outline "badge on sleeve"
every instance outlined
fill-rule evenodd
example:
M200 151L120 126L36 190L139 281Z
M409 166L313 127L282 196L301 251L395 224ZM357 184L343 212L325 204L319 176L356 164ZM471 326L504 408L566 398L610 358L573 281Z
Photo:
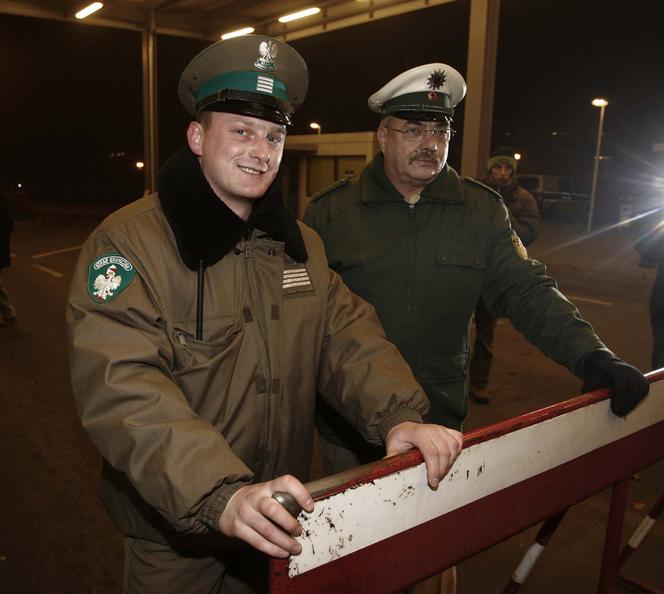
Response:
M87 290L92 300L98 303L104 303L109 302L122 292L132 281L135 275L135 268L127 259L118 254L106 254L97 259L90 264L87 283Z
M520 239L516 233L517 232L511 231L511 237L514 248L518 257L523 260L528 260L529 258L527 251L525 247Z

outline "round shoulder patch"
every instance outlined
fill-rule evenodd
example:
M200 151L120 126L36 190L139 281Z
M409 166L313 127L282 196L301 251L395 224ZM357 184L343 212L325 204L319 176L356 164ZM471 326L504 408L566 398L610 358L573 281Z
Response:
M135 268L128 260L119 254L106 254L93 261L89 267L87 286L88 293L92 300L98 303L104 303L109 302L122 292L132 281L135 275Z

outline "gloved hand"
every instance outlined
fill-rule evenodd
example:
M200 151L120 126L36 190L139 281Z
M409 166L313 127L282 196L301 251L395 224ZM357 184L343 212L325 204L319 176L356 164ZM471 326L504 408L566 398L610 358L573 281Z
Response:
M614 390L611 399L611 409L617 416L625 416L636 407L639 402L649 393L649 383L641 372L633 366L628 364L606 351L597 350L586 355L583 361L583 384L582 389L584 393L608 386Z

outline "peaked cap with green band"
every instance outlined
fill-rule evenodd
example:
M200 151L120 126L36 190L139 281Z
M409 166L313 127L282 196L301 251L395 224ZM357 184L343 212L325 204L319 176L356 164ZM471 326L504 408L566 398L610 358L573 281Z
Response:
M179 85L179 97L184 107L190 114L197 116L203 111L219 111L243 114L282 124L291 124L291 114L303 103L308 87L308 71L304 60L294 48L278 40L266 36L248 35L217 42L202 51L192 59L181 75Z
M442 63L432 63L415 67L398 75L370 97L368 103L371 110L380 113L382 118L391 115L409 120L442 120L452 118L455 106L464 98L466 91L466 84L460 73L450 66Z

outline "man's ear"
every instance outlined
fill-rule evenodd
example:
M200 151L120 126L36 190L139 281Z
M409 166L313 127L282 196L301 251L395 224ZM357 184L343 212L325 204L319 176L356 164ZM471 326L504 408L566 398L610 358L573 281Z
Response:
M383 126L382 122L381 124L377 130L377 139L379 147L384 152L385 137L386 139L387 129Z
M196 156L201 157L202 155L202 149L204 134L204 130L202 124L199 122L191 121L187 130L187 140L189 148Z

